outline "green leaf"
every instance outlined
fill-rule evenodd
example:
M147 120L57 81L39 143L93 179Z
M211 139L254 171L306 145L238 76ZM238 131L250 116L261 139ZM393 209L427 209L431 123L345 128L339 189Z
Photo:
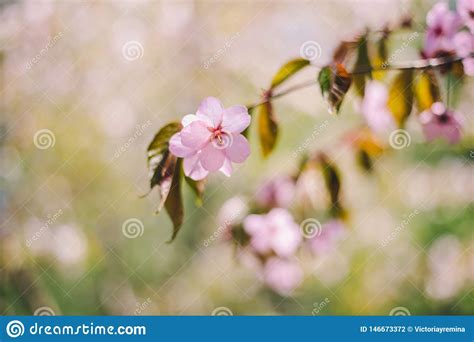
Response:
M354 66L353 75L354 83L358 94L362 97L364 96L366 79L371 75L370 71L371 69L371 65L368 52L368 47L367 40L365 36L360 38L358 45L357 58Z
M330 198L330 210L333 216L340 217L344 216L344 210L341 204L340 198L341 180L340 173L338 169L333 162L328 159L323 153L319 157L319 162L320 160L325 185L329 194Z
M160 162L156 158L162 159L164 152L168 150L169 142L170 138L176 133L181 130L182 126L179 122L172 122L162 127L159 131L154 137L152 141L149 145L147 149L148 160L149 164L153 158L155 163Z
M203 201L203 195L205 187L205 180L196 181L190 178L185 176L185 180L187 184L188 184L195 194L196 196L196 200L195 202L197 206L201 206Z
M163 183L170 180L173 174L176 162L176 157L169 152L169 141L172 136L182 128L181 123L170 123L163 127L155 136L149 145L147 150L148 160L148 165L152 173L150 184L151 189L155 186L162 186ZM161 210L163 203L160 203L157 211Z
M402 71L397 75L392 84L389 91L388 107L392 113L399 127L403 127L405 122L409 115L412 109L413 101L413 97L414 97L412 84L413 78L413 70L408 69Z
M158 164L151 163L151 167L153 171L154 169L150 183L151 190L154 186L159 186L161 199L156 212L159 213L163 207L167 197L171 183L172 178L175 171L177 158L173 155L167 150L163 153L163 157Z
M271 84L272 89L276 87L281 84L300 70L310 64L309 60L301 58L295 59L290 61L283 66L277 73L274 77Z
M268 156L272 151L276 144L278 133L278 126L271 102L268 101L259 106L258 130L262 152L264 157Z
M180 157L177 161L174 173L168 190L167 195L164 206L173 224L173 233L171 239L167 242L172 242L176 237L183 223L184 217L184 210L182 197L181 190L181 186L183 174L182 171L182 160Z
M169 150L169 139L182 128L181 123L171 123L161 128L147 148L148 161L148 165L152 174L150 182L150 189L154 188L155 186L159 186L160 196L160 202L157 209L158 214L164 206L168 213L173 224L173 234L170 242L175 238L183 222L184 213L181 194L182 160L173 155Z
M373 78L377 80L382 80L385 78L386 72L384 69L386 69L388 56L387 55L387 42L388 32L376 43L376 51L371 63L373 68L378 69L377 71L373 71L372 74Z
M427 69L421 71L420 75L417 77L416 82L414 86L415 90L415 95L419 112L429 109L434 102L440 101L440 92L439 85L437 81L435 73L431 70Z
M356 152L356 160L358 164L363 170L367 172L371 172L373 169L373 163L372 159L366 150L360 149Z
M337 65L327 66L321 69L318 76L318 80L323 97L326 101L329 107L329 113L337 113L339 110L345 95L349 89L352 81L351 77L342 64L335 64Z
M331 82L332 76L332 70L330 66L326 66L320 70L318 77L318 81L320 85L321 93L324 95L328 93L330 89L332 81Z
M256 107L258 107L259 106L251 105L246 105L247 109L250 116L252 117L255 112ZM251 125L250 125L242 132L240 133L248 140L249 140L249 136Z

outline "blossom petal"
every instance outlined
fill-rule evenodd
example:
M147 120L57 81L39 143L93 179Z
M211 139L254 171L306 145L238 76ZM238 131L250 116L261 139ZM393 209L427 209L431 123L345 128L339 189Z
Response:
M193 114L189 114L184 116L181 122L184 127L189 125L191 123L200 119L195 115Z
M392 115L388 108L388 90L383 83L376 81L371 81L366 84L365 93L361 107L361 111L367 123L371 130L378 133L382 133L393 130L396 126Z
M210 119L214 128L220 125L222 121L222 117L224 108L220 100L214 97L208 97L202 101L198 109L196 114L198 118L202 118L203 120Z
M272 239L272 247L275 252L278 256L285 257L289 257L295 253L297 249L301 242L301 235L298 230L288 230L284 229Z
M442 22L447 13L449 13L449 9L446 3L436 3L427 14L426 18L426 22L429 27L432 27L437 25Z
M243 223L244 231L250 235L253 235L264 229L266 225L265 217L262 215L251 214L244 219Z
M232 164L230 160L231 159L225 158L223 166L219 169L222 173L228 177L230 177L232 173L233 169Z
M264 269L264 280L266 284L279 294L285 296L291 295L294 290L302 283L304 276L303 271L297 262L290 260L282 259L275 257L271 257L266 263Z
M216 171L220 169L223 165L226 158L224 153L222 149L214 148L213 144L209 144L200 152L200 161L202 165L206 170L211 171Z
M268 229L268 226L264 215L257 215L253 214L246 217L243 222L244 229L251 237L250 243L253 249L254 249L258 252L263 254L271 251L271 235Z
M469 76L474 76L474 58L465 58L463 61L463 63L464 73Z
M194 180L201 180L205 178L208 174L208 171L203 168L199 160L199 156L200 155L196 154L188 158L184 158L183 166L185 175L193 179Z
M182 144L195 149L199 149L203 147L210 141L211 133L203 121L194 121L182 129L181 134Z
M420 114L420 122L422 123L423 131L427 141L432 141L439 138L443 138L453 145L461 139L463 122L464 120L460 114L451 110L445 108L442 103L437 102L433 104L429 110L426 110Z
M225 153L228 158L233 162L240 163L244 162L250 154L250 148L249 144L247 140L243 135L239 134L233 134L232 136L233 138L232 143L225 149Z
M467 57L473 50L474 52L474 35L468 32L464 31L457 33L454 38L454 44L456 51L457 55L461 57Z
M222 123L222 128L226 131L232 133L240 133L246 129L249 125L251 120L247 107L241 105L237 105L228 108L224 110L223 114Z
M271 237L271 245L276 254L282 257L289 257L296 251L302 240L302 236L300 231L300 227L295 222L291 214L287 210L280 208L273 208L267 215L267 223L279 232Z
M456 7L458 12L463 19L464 20L464 24L468 27L472 34L473 32L474 34L474 18L471 14L474 10L474 2L471 0L458 0Z
M182 144L181 133L179 132L172 136L169 142L169 149L171 153L178 157L183 158L188 157L194 155L197 151L193 148L191 148Z

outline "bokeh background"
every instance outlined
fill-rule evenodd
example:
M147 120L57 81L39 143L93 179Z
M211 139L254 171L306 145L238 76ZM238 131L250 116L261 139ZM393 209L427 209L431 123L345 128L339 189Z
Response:
M304 41L316 41L322 49L318 63L326 63L340 40L367 27L374 29L412 12L418 37L396 54L396 61L417 59L427 10L434 4L429 1L283 1L279 0L245 1L29 1L1 0L0 4L1 138L0 314L25 314L105 315L118 314L206 315L223 306L234 314L290 314L294 315L385 314L400 306L412 314L472 314L474 269L473 155L472 122L473 113L472 78L457 90L455 107L466 117L465 136L459 145L424 144L419 125L409 120L408 127L413 139L409 147L378 159L373 176L358 170L352 149L338 142L342 134L362 122L351 90L339 117L330 117L316 85L275 101L282 132L276 151L265 161L261 157L254 129L249 133L253 154L231 179L215 173L209 180L203 207L196 207L189 189L185 189L185 223L175 242L167 245L172 230L167 214L154 215L159 194L138 198L149 190L145 148L161 125L193 112L205 96L218 96L226 105L254 103L282 63L297 56ZM225 200L237 195L252 196L259 184L274 175L294 171L299 161L290 155L311 135L311 149L325 149L338 164L343 175L343 197L350 214L350 231L334 250L318 257L304 258L305 280L292 296L282 297L264 287L258 274L235 256L232 246L208 239L219 229L219 209ZM123 234L122 225L132 218L144 224L139 236L132 239ZM396 35L389 46L395 52L410 35ZM292 82L313 77L314 70L297 77ZM396 237L383 244L394 230Z

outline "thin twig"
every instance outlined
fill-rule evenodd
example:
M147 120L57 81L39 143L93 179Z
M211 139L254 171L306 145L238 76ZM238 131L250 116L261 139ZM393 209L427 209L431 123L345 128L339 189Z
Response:
M462 61L464 59L470 57L474 57L474 53L473 53L466 57L452 56L424 59L405 63L395 64L384 64L380 67L368 67L355 70L350 74L362 74L377 71L402 70L419 70L423 69L440 67Z
M472 53L465 57L452 56L424 59L405 63L395 64L384 64L380 67L372 67L360 68L351 72L352 75L364 74L376 71L414 70L419 70L431 68L435 68L459 62L467 58L474 58L474 53ZM312 86L317 84L316 79L311 79L288 88L281 92L271 93L267 96L263 100L252 105L248 106L249 111L268 102L273 99L281 97L298 90ZM311 65L319 70L326 66Z

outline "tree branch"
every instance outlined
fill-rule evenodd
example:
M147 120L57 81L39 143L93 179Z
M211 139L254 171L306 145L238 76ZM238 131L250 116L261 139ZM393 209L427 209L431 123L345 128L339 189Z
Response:
M423 59L405 63L395 64L384 64L380 67L375 68L368 66L364 68L357 69L350 73L352 75L364 74L376 71L412 70L420 70L445 66L461 61L467 58L474 58L474 53L472 53L466 57L450 56L435 58ZM247 107L249 111L250 111L261 105L266 103L273 99L281 97L298 90L312 86L317 84L317 80L313 79L298 84L276 93L272 93L263 100ZM324 66L311 65L318 69L322 69Z

